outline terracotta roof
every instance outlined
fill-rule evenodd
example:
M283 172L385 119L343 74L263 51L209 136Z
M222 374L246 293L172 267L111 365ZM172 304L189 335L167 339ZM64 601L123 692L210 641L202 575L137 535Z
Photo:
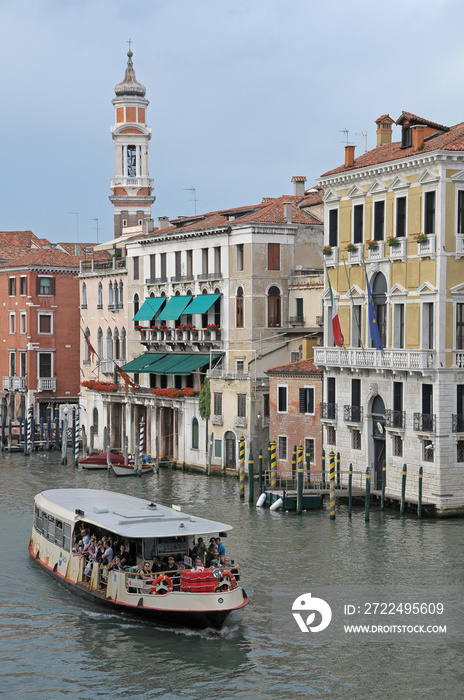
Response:
M298 206L301 208L317 205L323 203L323 188L318 185L317 185L305 190L305 194L303 199L300 202Z
M23 255L29 251L32 250L41 248L41 242L32 231L27 230L25 231L0 231L0 260L8 260L16 258Z
M266 373L271 374L286 374L303 375L313 373L322 375L322 369L317 368L314 363L313 359L307 359L279 366L266 370Z
M416 124L429 126L438 130L444 131L448 131L450 128L439 124L425 119L412 113L403 111L400 117L397 119L396 124L399 125L406 121L412 125Z
M440 130L448 128L438 125L433 126L438 129L436 134L433 134L424 139L422 148L418 151L414 151L413 146L405 148L401 148L401 142L395 142L376 147L372 150L365 153L356 158L352 166L346 167L343 165L325 173L320 177L325 177L334 174L358 169L396 160L402 160L416 154L420 154L438 150L451 151L464 151L464 122L451 127L445 132ZM432 127L432 122L421 120L422 122L416 121ZM417 120L421 119L413 115L409 115ZM409 114L404 112L402 116Z
M80 260L84 260L84 256L72 256L65 252L54 249L42 249L38 251L29 252L10 261L0 263L0 268L23 267L31 267L33 266L48 267L72 268L79 269Z

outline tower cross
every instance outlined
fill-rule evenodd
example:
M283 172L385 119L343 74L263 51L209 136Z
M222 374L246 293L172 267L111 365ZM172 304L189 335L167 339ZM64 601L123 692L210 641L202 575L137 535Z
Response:
M127 42L129 45L129 51L131 51L131 45L133 42L133 41L129 39Z

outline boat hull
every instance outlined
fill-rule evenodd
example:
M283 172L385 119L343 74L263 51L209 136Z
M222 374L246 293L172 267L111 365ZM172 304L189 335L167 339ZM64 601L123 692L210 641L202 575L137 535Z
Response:
M110 468L111 472L116 476L120 477L133 476L137 476L145 474L153 473L153 465L149 464L143 464L140 472L136 471L133 465L128 465L128 466L112 464Z
M39 559L34 553L33 548L29 547L30 554L43 571L47 573L61 585L74 595L82 599L119 612L154 621L165 626L171 626L186 627L192 629L204 629L211 628L215 630L220 630L231 612L247 605L249 601L244 591L240 589L243 599L241 603L231 608L217 609L192 609L187 600L184 608L177 605L177 609L168 606L168 596L162 596L158 598L150 597L150 605L146 604L148 596L136 594L132 603L111 598L105 589L92 589L87 582L75 582L65 577ZM153 607L152 600L158 600L163 607ZM221 599L226 598L225 594L220 594ZM169 596L176 596L174 592ZM219 598L216 594L213 598Z

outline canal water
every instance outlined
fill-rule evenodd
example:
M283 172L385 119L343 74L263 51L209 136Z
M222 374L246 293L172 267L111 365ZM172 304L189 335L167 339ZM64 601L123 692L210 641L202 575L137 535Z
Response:
M303 514L275 513L240 504L237 480L167 470L141 478L118 479L103 473L60 464L57 453L36 453L28 458L17 454L1 456L0 522L2 549L0 656L0 695L6 698L56 699L67 695L73 698L254 699L307 698L354 699L464 698L463 642L454 640L402 641L398 638L383 641L321 642L316 634L300 632L289 609L282 611L278 591L286 590L295 597L317 586L402 585L460 586L464 577L463 521L419 521L411 515L401 518L397 512L372 510L370 522L365 524L363 508L348 519L345 506L339 506L335 523L325 510ZM150 623L103 611L74 597L48 577L28 555L27 547L31 528L33 497L42 490L61 487L107 488L183 507L187 512L229 523L235 528L224 541L228 555L243 565L242 583L251 600L250 605L230 616L221 634L160 628Z

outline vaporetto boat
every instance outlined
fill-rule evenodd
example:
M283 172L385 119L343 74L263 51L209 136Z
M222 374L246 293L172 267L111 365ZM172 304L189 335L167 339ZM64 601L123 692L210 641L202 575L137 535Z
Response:
M153 619L163 624L178 625L194 628L221 628L230 613L243 607L249 602L246 593L239 584L239 567L235 565L231 568L209 568L199 572L189 568L190 559L189 555L199 535L205 538L232 530L230 525L186 514L177 506L169 507L116 492L94 489L55 489L43 491L35 497L34 519L29 548L31 556L60 583L77 596L118 610ZM104 537L127 542L136 564L129 570L111 570L96 560L89 568L86 556L72 549L82 527L98 537ZM174 556L179 566L177 571L161 571L151 580L144 580L135 569L145 561L151 561L153 556L158 556L163 563Z

